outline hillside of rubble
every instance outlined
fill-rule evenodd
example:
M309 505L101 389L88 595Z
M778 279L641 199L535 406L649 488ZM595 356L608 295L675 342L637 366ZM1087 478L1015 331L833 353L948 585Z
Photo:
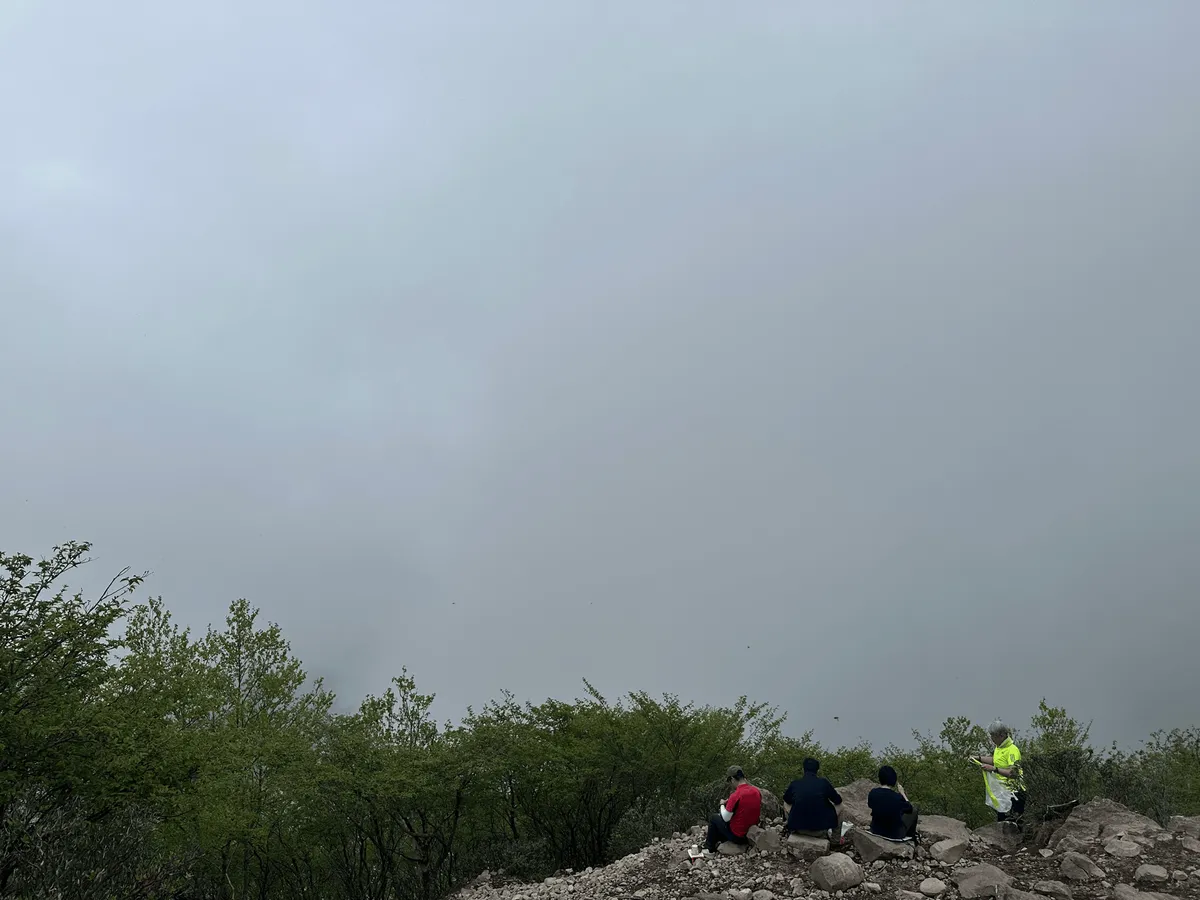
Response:
M454 896L459 900L821 900L882 896L905 900L1200 900L1200 817L1173 817L1168 828L1109 799L1096 799L1076 807L1064 820L1049 824L1030 842L1014 826L995 823L972 829L963 821L941 816L922 817L917 844L887 841L869 833L865 797L872 784L862 780L839 790L844 799L844 816L853 825L843 846L832 850L828 841L787 834L778 815L751 829L749 848L725 844L717 854L692 858L696 847L704 844L704 825L671 835L604 867L563 870L534 884L508 878L501 872L485 872ZM764 808L775 801L768 794Z

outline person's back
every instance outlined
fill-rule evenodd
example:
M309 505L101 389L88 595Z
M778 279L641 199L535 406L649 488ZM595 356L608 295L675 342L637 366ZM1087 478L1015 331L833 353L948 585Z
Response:
M883 766L879 774L880 786L871 790L868 795L868 806L871 812L870 832L894 840L898 840L914 836L917 818L915 809L899 785L895 771L889 766Z
M788 786L783 798L784 803L790 805L786 828L791 832L819 834L839 827L837 806L843 801L829 781L817 774L819 764L816 760L806 759L804 777L795 780Z

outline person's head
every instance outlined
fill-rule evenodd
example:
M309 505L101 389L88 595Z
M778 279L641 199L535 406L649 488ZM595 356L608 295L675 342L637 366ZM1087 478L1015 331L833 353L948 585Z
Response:
M894 768L888 765L883 765L879 771L878 776L880 784L887 787L895 787L898 782L897 774Z
M989 736L994 745L998 747L1011 736L1011 731L1007 725L1000 719L996 719L991 724L988 729Z
M733 784L742 784L746 779L743 769L739 766L731 766L727 769L726 782Z
M803 771L805 775L817 775L819 768L819 762L816 758L809 757L804 760L803 765Z

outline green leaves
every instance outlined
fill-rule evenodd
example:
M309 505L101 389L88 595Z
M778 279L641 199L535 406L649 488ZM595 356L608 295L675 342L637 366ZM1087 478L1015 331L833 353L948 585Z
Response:
M561 867L598 865L645 844L652 836L686 828L712 814L728 764L741 763L754 782L779 794L811 754L836 784L874 775L880 762L890 762L921 809L979 824L990 819L978 771L963 758L989 746L984 730L966 717L949 717L935 735L915 734L914 746L822 748L812 732L788 737L779 710L744 698L720 708L642 692L610 700L585 680L580 699L522 703L505 691L456 725L434 720L434 700L403 667L381 694L366 697L352 714L334 714L334 696L308 674L278 627L243 599L231 603L223 623L196 636L175 623L161 597L129 605L144 576L122 571L97 598L73 593L61 582L87 560L88 544L72 542L38 562L22 554L0 554L0 895L152 898L184 891L195 898L415 898L435 900L486 867L531 878ZM1034 820L1052 803L1101 793L1158 818L1200 812L1200 729L1159 733L1137 751L1092 748L1088 727L1043 700L1020 743Z

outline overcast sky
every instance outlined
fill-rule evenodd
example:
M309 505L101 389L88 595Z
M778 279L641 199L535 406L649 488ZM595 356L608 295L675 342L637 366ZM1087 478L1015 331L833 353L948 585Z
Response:
M1200 414L1200 3L848 3L567 0L440 3L0 0L0 547L37 554L68 538L94 541L96 578L128 564L145 569L180 620L202 629L242 595L283 626L299 656L350 705L407 666L448 718L509 688L522 698L577 697L584 676L611 697L636 688L716 705L746 694L786 708L793 734L812 726L824 741L900 741L955 714L1026 722L1042 696L1092 720L1099 738L1135 742L1153 729L1200 722Z

